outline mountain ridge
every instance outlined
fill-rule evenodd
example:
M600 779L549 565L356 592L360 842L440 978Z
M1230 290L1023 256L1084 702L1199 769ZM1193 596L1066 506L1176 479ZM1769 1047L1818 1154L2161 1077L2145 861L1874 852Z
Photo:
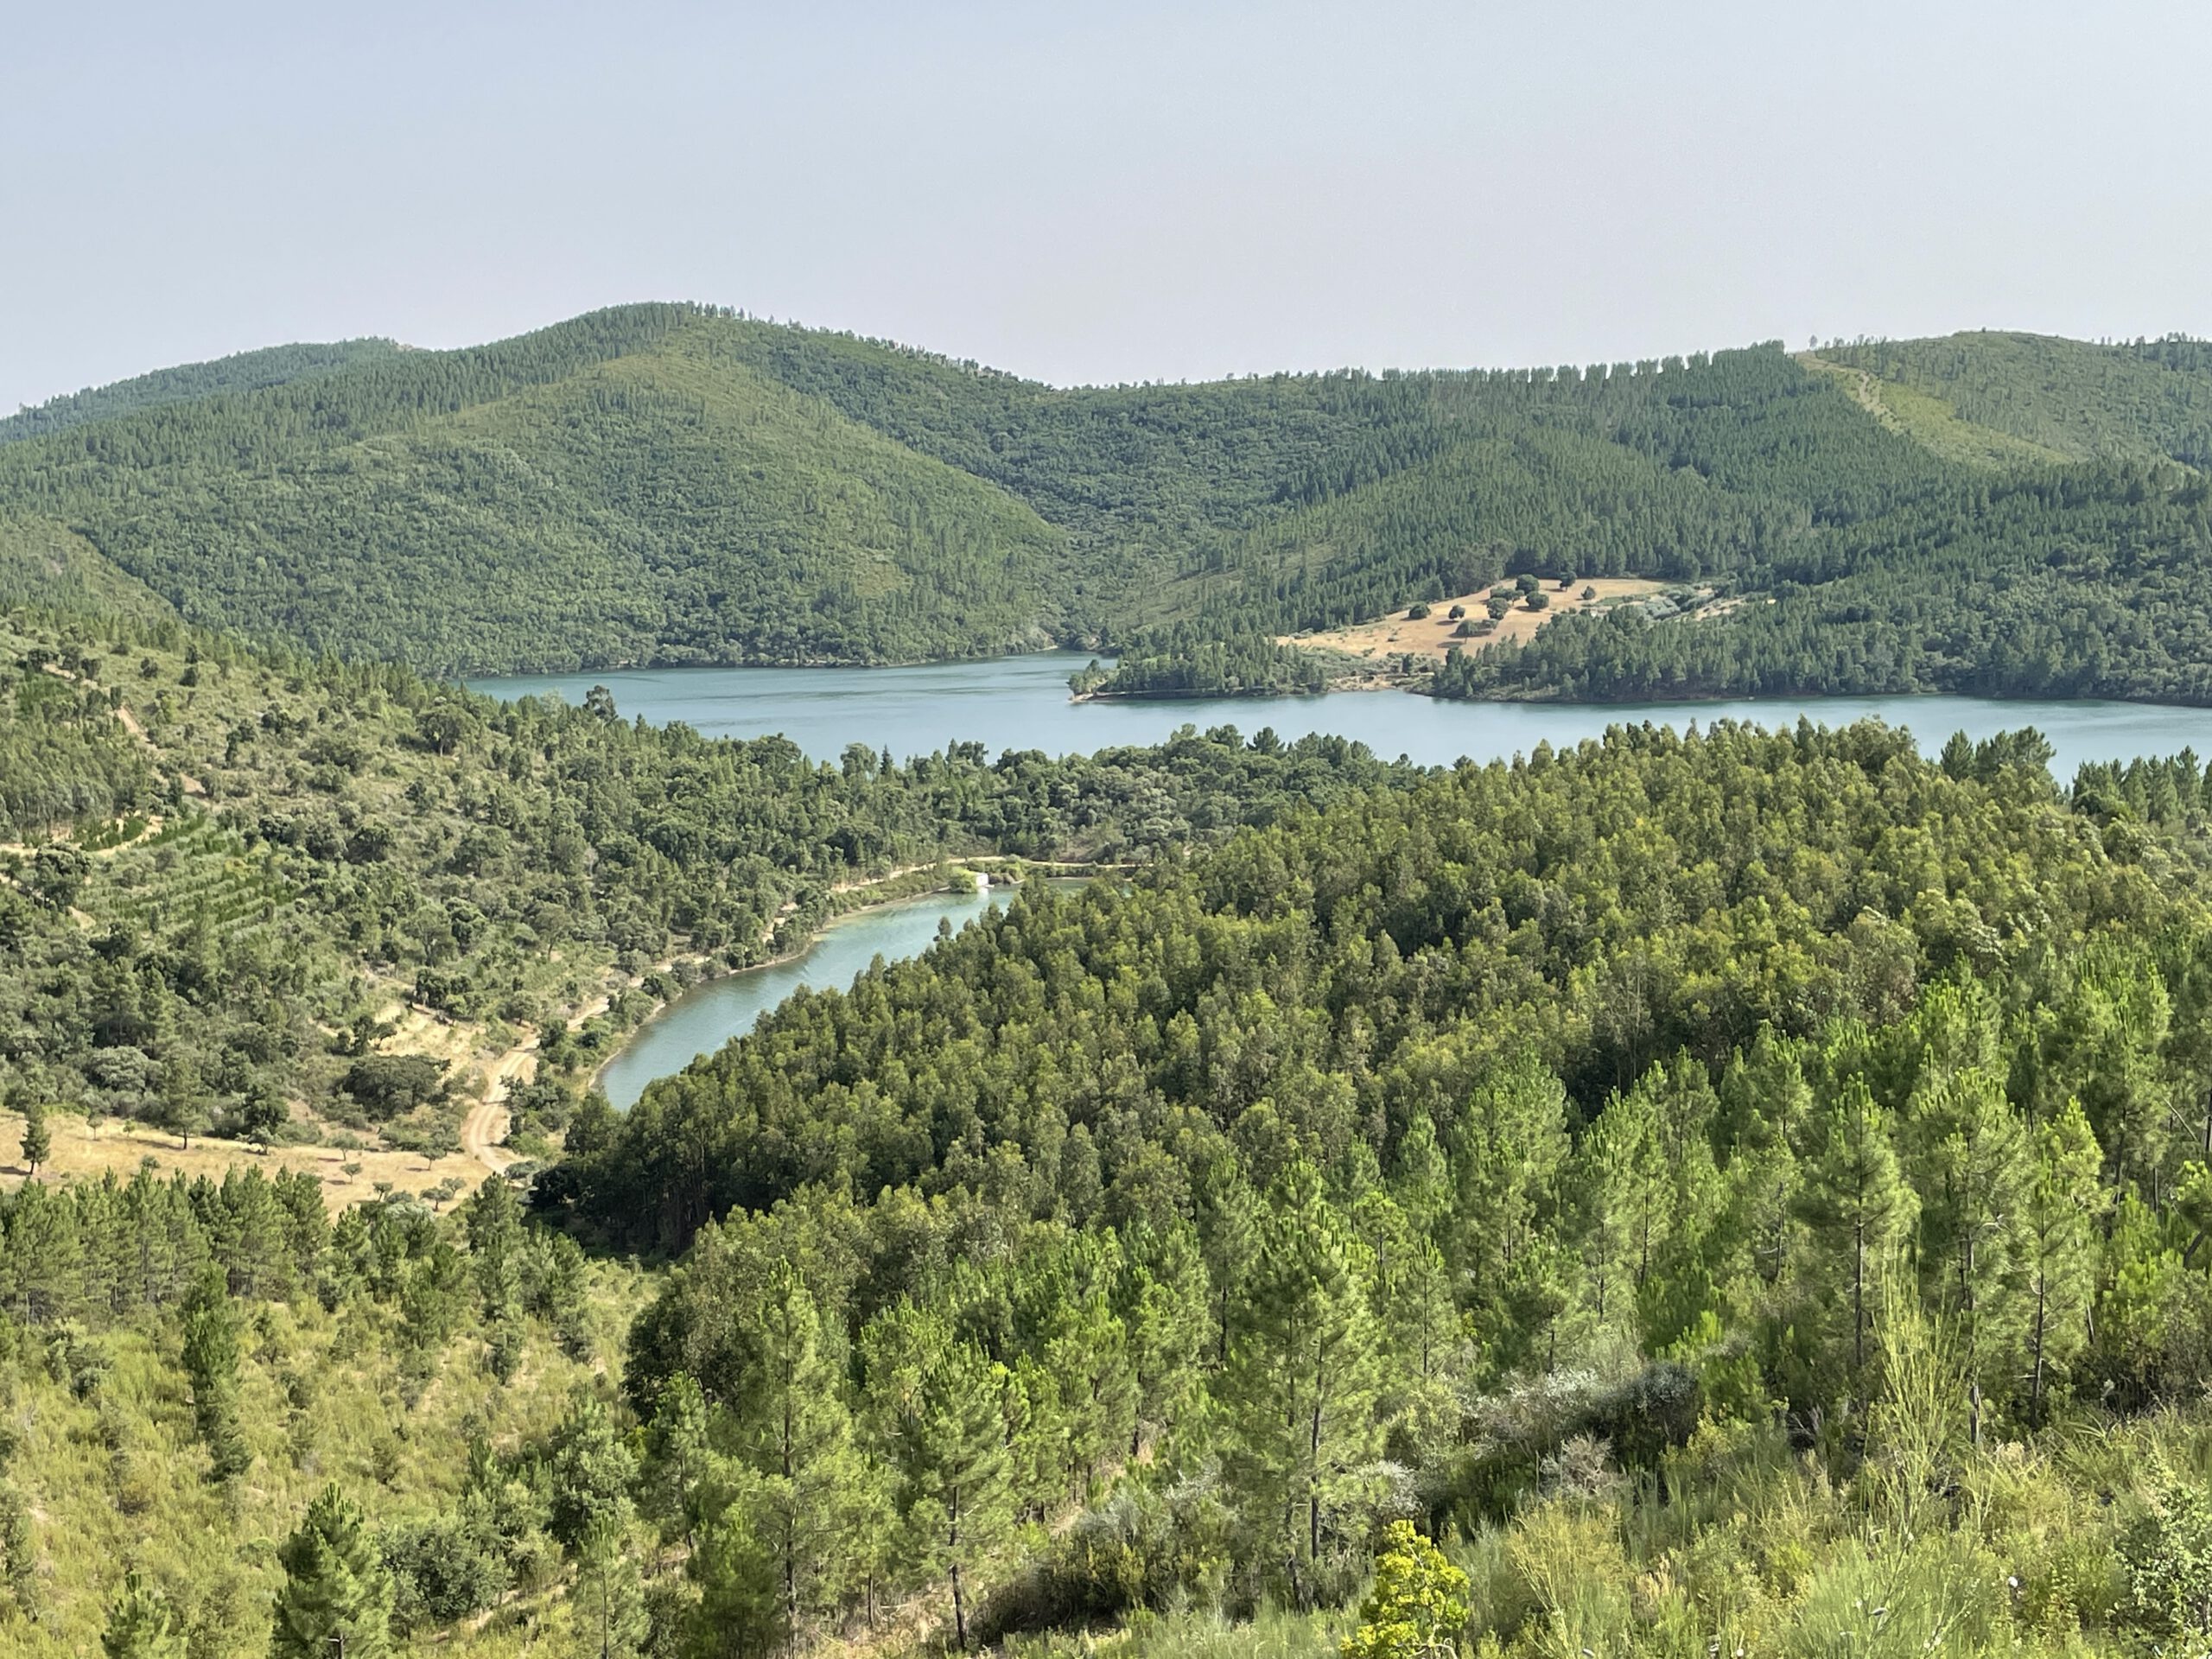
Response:
M1586 368L1357 372L1063 389L918 349L689 304L610 308L505 340L448 352L378 351L251 386L218 360L205 394L139 403L0 446L0 593L48 599L103 583L207 626L447 674L683 663L871 663L978 656L1059 642L1153 659L1188 658L1191 640L1258 643L1357 623L1523 572L1683 580L1778 595L1910 564L1929 522L1960 495L2031 473L2064 480L2057 496L2120 501L2148 516L2122 542L2163 535L2149 498L2186 494L2212 446L2212 349L2179 338L2121 347L2005 334L1832 346L1792 356L1777 344ZM1566 677L1539 650L1465 664L1438 688L1479 695L1558 694ZM1941 689L1949 668L1915 644L1885 690ZM2189 528L2177 553L2192 572L2212 556ZM67 544L83 568L70 576L41 550Z

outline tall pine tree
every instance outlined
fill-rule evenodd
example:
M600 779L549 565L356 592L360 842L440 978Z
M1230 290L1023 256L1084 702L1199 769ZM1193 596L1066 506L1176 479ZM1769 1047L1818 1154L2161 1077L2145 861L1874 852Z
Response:
M1222 1382L1234 1435L1228 1465L1263 1556L1280 1568L1294 1603L1315 1605L1338 1557L1363 1538L1363 1484L1381 1448L1382 1428L1376 1408L1381 1380L1364 1251L1343 1216L1326 1200L1318 1173L1302 1161L1291 1166L1272 1196L1261 1256L1234 1316L1230 1364Z
M362 1511L333 1483L311 1503L299 1527L279 1549L278 1557L285 1574L273 1608L270 1659L385 1659L391 1651L391 1620L395 1587Z

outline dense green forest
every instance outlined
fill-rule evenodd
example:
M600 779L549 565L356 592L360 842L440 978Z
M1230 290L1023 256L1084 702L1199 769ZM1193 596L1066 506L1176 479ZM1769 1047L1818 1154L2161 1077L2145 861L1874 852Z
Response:
M586 1074L643 1009L697 976L757 963L807 938L853 887L968 855L1138 863L1362 787L1414 776L1340 741L1188 732L1160 747L1055 759L963 746L904 763L856 747L833 766L810 761L788 741L727 741L619 721L607 701L501 703L378 665L273 658L181 628L20 618L0 630L0 1105L30 1099L105 1117L269 1140L315 1133L299 1111L426 1150L450 1147L465 1101L383 1045L394 1012L410 1006L539 1039L541 1064ZM567 1023L610 973L651 982L575 1033Z
M588 1100L528 1198L496 1178L449 1211L394 1194L329 1214L318 1183L292 1176L25 1184L0 1213L0 1632L26 1655L560 1654L703 1656L998 1643L1016 1652L1550 1656L2192 1652L2210 1637L2212 1185L2212 919L2203 896L2212 783L2194 756L2090 768L2062 792L2031 732L1920 758L1902 734L1872 723L1836 732L1617 728L1601 743L1299 797L1279 745L1190 737L1182 764L1274 780L1228 840L1069 893L1042 888L845 992L804 995L618 1118ZM90 812L131 808L130 750L57 710L86 760ZM516 708L539 752L593 713Z
M1869 342L1831 347L1820 359L1843 369L1874 376L1876 402L1898 404L1910 427L1932 401L1944 426L1961 423L2008 437L2048 459L2171 460L2199 468L2212 465L2212 343L2179 336L2113 346L2021 334L1978 333L1925 340ZM1931 442L1943 442L1931 425Z
M83 397L0 452L0 594L22 602L162 606L195 623L442 673L676 662L875 662L987 654L1060 641L1122 656L1121 692L1302 690L1312 670L1265 663L1274 639L1339 626L1523 573L1697 581L1762 601L1633 635L1633 620L1507 664L1466 664L1439 683L1446 695L1648 696L1673 679L1693 690L2099 689L2105 696L2202 698L2202 493L2212 368L2200 341L2101 346L2001 334L1844 346L1796 358L1775 346L1642 362L1532 370L1279 375L1208 384L1059 390L918 352L696 306L611 309L487 347L435 353L302 347L181 371ZM1976 631L2000 601L2005 625Z
M302 343L251 351L210 361L183 365L59 397L0 419L0 444L48 435L89 422L108 419L151 407L304 380L395 353L401 348L387 339L363 339L329 343Z

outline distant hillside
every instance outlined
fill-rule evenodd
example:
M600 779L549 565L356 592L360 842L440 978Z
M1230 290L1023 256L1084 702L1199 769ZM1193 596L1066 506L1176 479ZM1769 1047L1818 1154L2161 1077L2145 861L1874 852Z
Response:
M230 392L282 385L313 378L397 353L403 349L389 339L368 338L327 343L298 343L251 351L206 362L181 365L55 397L0 420L0 444L49 435L90 422L116 417L138 410Z
M440 353L373 349L264 385L216 364L83 396L109 413L0 448L0 593L56 603L171 607L191 621L442 673L588 667L626 662L866 663L988 654L1061 641L1120 652L1133 685L1190 690L1307 684L1313 671L1278 658L1273 639L1352 624L1522 573L1688 581L1779 603L1735 607L1723 620L1577 618L1452 668L1438 689L1465 695L1664 695L1752 682L1764 690L1850 689L2097 684L2113 695L2196 696L2212 677L2185 637L2211 584L2198 504L2212 399L2212 348L2185 340L2114 348L1996 334L1790 355L1777 346L1584 369L1285 375L1198 385L1061 390L914 350L685 305L614 308L488 346ZM2018 662L2022 628L1980 629L1979 611L2032 594L2049 651ZM154 390L219 370L224 388L162 403ZM2152 599L2143 629L2081 623Z
M2173 460L2200 469L2212 465L2212 342L2180 338L2108 346L2026 333L1959 334L1940 339L1840 346L1819 354L1829 363L1876 376L1878 396L1933 398L1958 420L2031 446L2044 455L2062 459Z
M445 672L653 660L860 661L952 656L1047 644L1058 537L1017 499L882 438L718 353L706 319L683 307L645 307L603 314L476 351L395 354L317 379L151 409L0 452L0 522L68 526L196 622Z

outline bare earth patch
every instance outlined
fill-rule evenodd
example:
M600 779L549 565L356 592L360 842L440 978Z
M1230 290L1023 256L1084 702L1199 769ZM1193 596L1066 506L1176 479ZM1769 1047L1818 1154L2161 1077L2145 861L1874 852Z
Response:
M1534 613L1518 600L1490 634L1478 637L1459 637L1459 621L1448 614L1456 605L1477 622L1488 619L1485 603L1491 588L1433 603L1429 617L1415 620L1402 609L1380 620L1328 632L1283 637L1279 642L1370 659L1380 659L1410 654L1419 662L1440 662L1453 646L1473 651L1505 640L1525 640L1552 618L1580 610L1597 609L1656 594L1673 584L1634 577L1577 579L1566 591L1559 591L1555 582L1544 584L1548 607Z

